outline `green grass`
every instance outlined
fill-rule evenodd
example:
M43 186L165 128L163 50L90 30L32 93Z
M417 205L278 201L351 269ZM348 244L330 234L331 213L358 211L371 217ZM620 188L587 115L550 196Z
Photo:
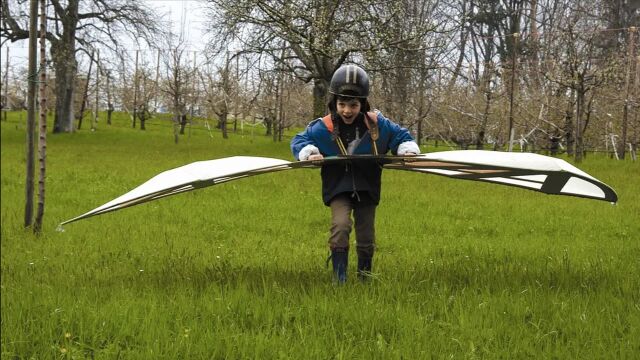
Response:
M275 143L260 133L231 134L227 141L196 126L175 145L170 124L150 121L146 132L130 129L124 116L116 118L111 128L100 122L95 133L84 129L72 135L48 135L45 229L39 237L22 228L24 205L24 115L13 114L2 124L1 173L1 293L2 359L118 359L307 358L365 359L484 358L631 359L640 357L640 164L592 156L578 166L616 189L621 201L615 206L599 201L544 195L520 189L389 170L383 174L383 199L377 215L378 252L374 261L375 278L366 286L355 281L355 253L351 258L349 284L336 288L325 265L329 210L322 205L318 170L300 170L262 175L164 199L67 225L64 232L56 231L57 224L113 199L164 170L195 161L235 155L253 155L291 159L287 142Z

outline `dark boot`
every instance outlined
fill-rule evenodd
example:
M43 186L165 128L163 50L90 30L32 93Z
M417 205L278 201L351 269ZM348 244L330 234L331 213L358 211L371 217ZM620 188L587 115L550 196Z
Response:
M358 279L364 282L368 281L370 279L372 267L372 257L365 257L359 256L358 259L357 273Z
M342 284L346 283L347 279L348 257L348 249L333 249L331 252L331 257L333 268L334 277L338 284Z

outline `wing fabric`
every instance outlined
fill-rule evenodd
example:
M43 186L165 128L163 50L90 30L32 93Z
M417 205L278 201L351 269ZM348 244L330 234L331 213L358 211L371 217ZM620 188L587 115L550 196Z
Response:
M124 208L168 196L204 187L216 185L225 182L263 173L290 169L292 163L285 160L260 157L237 156L213 160L196 162L161 173L127 193L95 209L60 224L62 225L85 218Z
M61 223L62 225L86 218L169 196L242 178L271 172L299 168L314 168L323 164L338 162L367 161L376 160L386 168L434 174L453 178L488 182L519 187L549 194L574 196L616 202L617 196L613 189L563 160L531 153L513 153L477 150L462 150L431 153L412 156L360 155L329 157L322 160L290 162L285 160L262 157L237 156L213 160L196 162L161 173L127 193L89 212Z
M617 202L617 196L614 190L607 185L563 160L538 154L489 151L477 150L460 150L431 153L419 155L412 158L405 158L403 162L386 164L385 168L423 172L454 178L487 182L515 186L550 194L582 197L613 202Z

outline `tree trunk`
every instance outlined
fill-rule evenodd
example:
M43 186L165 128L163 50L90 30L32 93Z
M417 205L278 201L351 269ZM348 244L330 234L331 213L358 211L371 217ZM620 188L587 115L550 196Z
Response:
M179 138L179 131L180 115L178 114L174 114L173 119L173 128L174 140L175 144L178 144Z
M67 15L62 23L63 27L62 35L59 40L51 41L51 54L56 74L55 78L56 92L56 109L55 113L53 133L69 133L74 131L74 92L77 69L77 62L75 57L76 43L76 31L78 19L78 0L70 0L67 9Z
M571 94L567 100L565 115L564 134L566 145L566 151L569 156L574 156L574 136L573 113L573 96L574 90L571 90Z
M30 7L29 57L29 65L28 100L26 151L26 170L25 203L24 228L31 226L33 222L33 206L35 167L35 100L36 85L35 76L37 72L37 38L38 0L30 0Z
M582 88L577 91L576 106L576 114L575 137L575 151L574 158L576 163L581 163L583 159L584 150L583 131L583 121L585 92Z
M229 112L225 111L220 114L220 126L222 133L222 135L224 139L228 139L227 126L227 121L228 113Z
M134 85L134 94L133 107L132 128L136 128L137 110L138 82L138 68L139 50L136 50L135 64Z
M549 136L549 145L550 155L555 157L558 153L561 137L554 134Z
M272 116L268 113L267 113L264 118L264 122L266 130L265 136L270 136L272 133L272 124L274 121Z
M485 81L483 81L483 84L485 96L485 108L483 113L481 125L478 131L476 142L476 150L483 150L484 148L485 135L486 131L492 98L491 84L491 74L492 64L490 61L487 66L488 69L484 72Z
M485 135L493 97L491 86L491 82L493 78L494 70L493 56L494 52L494 47L493 43L486 42L487 47L484 54L483 61L484 65L481 80L479 87L483 89L485 103L485 107L481 124L477 135L476 144L476 149L484 149ZM488 37L492 38L496 29L493 24L488 24ZM494 144L494 150L496 150L496 146L498 142L496 138L496 144ZM499 130L498 135L499 137L500 131Z
M182 114L180 120L180 132L179 130L180 135L184 135L185 128L187 123L187 119L188 119L186 114Z
M533 83L534 91L538 91L541 90L541 84L539 64L539 37L537 21L536 22L538 0L531 0L529 20L530 20L530 38L529 43L530 59L529 63L530 71L530 76Z
M314 118L318 118L323 117L326 113L326 104L327 98L328 81L321 79L314 80L313 97L313 112Z
M143 103L140 113L137 115L139 115L140 123L140 130L146 130L146 119L150 117L150 114L148 108L145 103L144 105Z
M275 143L277 141L278 131L278 122L279 120L276 111L276 115L273 122L272 123L272 138Z
M629 40L628 51L627 66L625 80L625 98L623 110L622 129L621 139L619 152L620 156L620 159L625 160L626 145L628 140L628 123L630 103L630 93L631 75L635 61L635 52L634 48L635 42L635 36L636 28L632 27L629 31Z
M100 54L98 49L96 60L96 64L95 85L95 109L93 119L91 126L91 131L95 131L97 125L96 125L99 120L99 98L100 92L99 94L100 66Z
M85 88L83 94L80 111L78 115L78 124L77 129L80 130L81 128L82 123L86 107L88 100L88 92L91 73L93 63L94 53L92 52L88 73L87 74Z
M110 77L110 74L111 73L107 72L106 80L107 84L106 83L107 97L107 124L110 125L112 124L112 114L114 110L114 107L111 101Z
M77 67L77 63L75 59L75 40L72 44L59 42L53 42L51 47L52 57L56 75L55 79L56 93L56 108L55 112L53 133L69 133L75 131L74 124L75 117L74 112L74 92Z
M462 15L460 30L460 38L459 55L457 60L456 65L453 71L452 76L447 86L447 91L449 94L452 90L456 82L463 64L467 39L468 37L468 32L466 24L467 18L467 0L462 0L462 6L461 17Z

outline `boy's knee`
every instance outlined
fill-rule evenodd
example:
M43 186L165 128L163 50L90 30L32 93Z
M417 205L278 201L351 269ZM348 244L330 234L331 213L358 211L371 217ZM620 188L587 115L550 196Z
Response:
M341 232L351 233L352 224L351 220L347 218L348 219L334 219L332 223L332 233Z

